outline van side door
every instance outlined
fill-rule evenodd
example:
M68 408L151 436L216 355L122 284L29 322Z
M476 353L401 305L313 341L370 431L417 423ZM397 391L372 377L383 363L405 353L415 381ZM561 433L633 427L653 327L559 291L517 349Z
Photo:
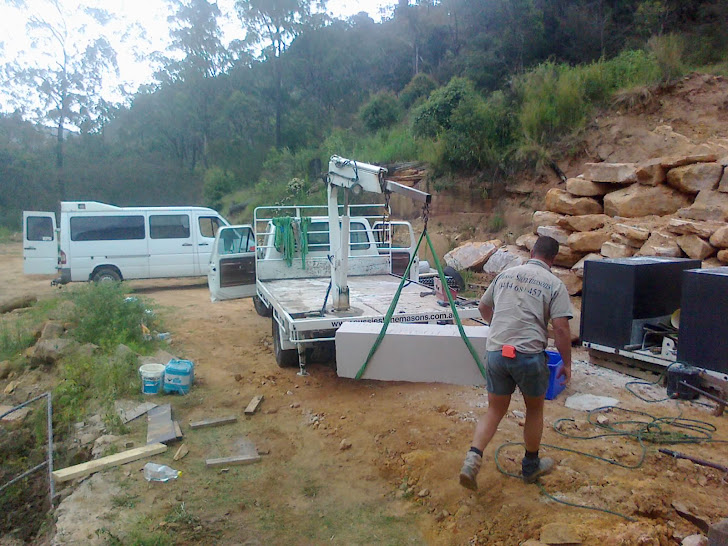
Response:
M155 211L148 214L149 239L148 244L149 252L150 278L192 276L196 275L195 260L195 248L193 242L193 234L191 228L191 218L189 212L171 212Z
M195 232L196 236L195 251L195 275L207 275L213 245L215 241L216 235L220 227L227 225L219 216L207 214L198 214L196 220Z
M208 274L208 283L212 301L218 301L250 297L256 295L256 288L255 237L251 226L247 225L222 226L218 231L212 247L210 258Z
M59 251L56 227L56 215L52 212L23 211L23 270L25 274L53 274L57 273Z

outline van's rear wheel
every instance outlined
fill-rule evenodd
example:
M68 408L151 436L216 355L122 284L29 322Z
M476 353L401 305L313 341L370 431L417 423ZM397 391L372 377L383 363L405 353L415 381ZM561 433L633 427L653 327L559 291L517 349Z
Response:
M275 358L279 367L294 367L298 366L298 352L294 349L286 350L282 349L280 335L280 327L274 318L272 321L272 333Z
M259 316L268 318L272 317L272 308L267 307L263 301L261 300L259 296L255 295L253 299L254 306L256 311Z
M114 282L119 282L122 280L121 276L117 270L113 268L109 267L102 267L95 271L92 276L91 280L97 283Z

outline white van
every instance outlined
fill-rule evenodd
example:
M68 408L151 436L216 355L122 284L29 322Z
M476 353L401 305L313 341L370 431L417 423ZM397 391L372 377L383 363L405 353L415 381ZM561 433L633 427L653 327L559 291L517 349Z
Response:
M58 282L120 280L207 275L211 250L219 227L228 225L227 221L212 209L201 207L120 207L91 201L81 202L61 202L60 229L56 230L56 215L52 212L24 211L23 219L24 274L52 274L60 271Z

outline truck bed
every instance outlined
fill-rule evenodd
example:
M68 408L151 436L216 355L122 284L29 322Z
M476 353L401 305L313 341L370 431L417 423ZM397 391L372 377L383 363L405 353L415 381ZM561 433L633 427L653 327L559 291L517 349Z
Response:
M349 276L350 303L355 315L341 316L328 312L323 316L305 317L310 313L315 313L321 309L329 283L329 278L290 279L260 282L259 286L273 305L278 311L287 313L295 321L297 330L324 328L337 328L344 321L382 322L400 282L400 278L392 275ZM429 291L427 287L414 283L408 283L403 289L393 317L393 322L427 322L452 319L452 313L449 307L439 305L434 295L420 296L421 292ZM480 318L476 305L458 307L458 314L463 318ZM330 299L326 307L330 308Z

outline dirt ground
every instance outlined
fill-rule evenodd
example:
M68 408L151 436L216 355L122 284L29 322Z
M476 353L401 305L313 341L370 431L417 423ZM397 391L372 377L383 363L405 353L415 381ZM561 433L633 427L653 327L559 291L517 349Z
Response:
M309 377L297 377L295 369L278 369L272 353L271 322L256 315L250 300L211 304L206 286L195 280L133 282L134 290L162 307L173 338L169 351L196 362L196 383L189 396L157 396L154 402L172 402L175 418L180 421L190 453L181 461L172 461L177 445L152 460L183 471L177 481L148 484L139 471L146 461L139 461L101 474L108 485L83 486L81 528L74 537L57 535L56 544L90 543L103 543L112 536L133 544L133 538L167 532L179 544L492 544L515 545L539 537L546 524L563 524L586 544L674 544L698 529L675 513L670 503L678 500L711 523L725 517L726 483L717 471L661 456L651 444L642 468L630 470L573 453L542 448L559 463L555 473L542 479L544 490L561 500L614 510L635 519L632 523L618 516L566 506L548 499L537 487L499 473L492 456L500 443L521 441L521 417L510 413L486 453L477 494L460 487L456 477L477 419L488 407L485 389L450 385L343 380L329 366L312 365ZM556 400L547 402L544 442L628 463L636 463L641 449L635 441L622 437L572 441L556 433L551 426L557 418L576 418L572 433L590 435L596 428L585 422L586 412L567 409L563 403L570 394L585 393L616 397L622 407L646 411L661 417L678 415L706 421L718 428L715 437L728 439L726 417L711 417L708 408L690 403L644 403L626 392L623 385L632 378L585 363L575 363L573 381ZM42 295L52 292L47 278L23 277L20 244L0 244L0 299L27 293ZM232 455L243 438L254 442L265 454L261 463L222 470L205 468L204 458ZM728 452L724 444L678 445L680 451L725 463ZM236 414L237 424L202 430L189 430L188 422ZM507 471L517 471L522 449L517 446L505 449L501 460ZM146 423L134 421L127 439L144 444ZM242 411L254 395L265 396L258 413L246 418ZM516 394L511 409L524 412L523 400ZM664 396L664 389L642 388L649 396ZM341 450L342 439L352 443L349 449ZM576 358L585 359L584 351L576 350Z

